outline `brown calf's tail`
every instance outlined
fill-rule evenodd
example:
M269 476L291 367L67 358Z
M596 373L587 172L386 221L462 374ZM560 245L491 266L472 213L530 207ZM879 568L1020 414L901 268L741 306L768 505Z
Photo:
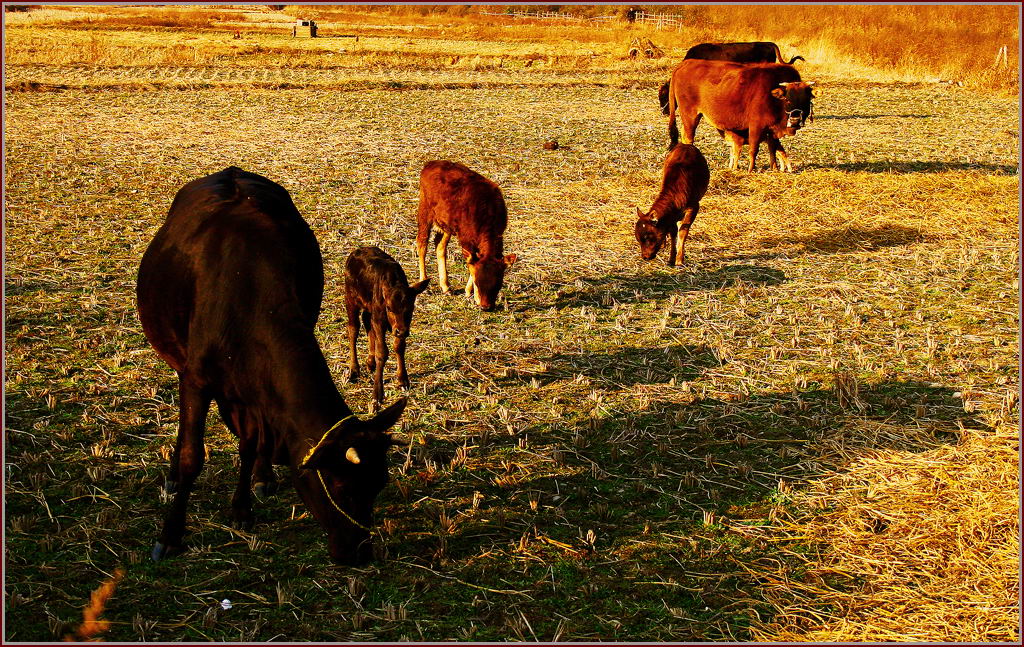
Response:
M796 61L798 60L805 61L804 57L797 55L792 58L787 64L791 65Z

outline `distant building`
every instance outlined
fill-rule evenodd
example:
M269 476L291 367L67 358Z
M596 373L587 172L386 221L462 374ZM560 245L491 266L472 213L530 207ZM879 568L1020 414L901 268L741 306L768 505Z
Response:
M314 20L297 19L292 31L292 37L308 37L313 38L317 37L317 26Z

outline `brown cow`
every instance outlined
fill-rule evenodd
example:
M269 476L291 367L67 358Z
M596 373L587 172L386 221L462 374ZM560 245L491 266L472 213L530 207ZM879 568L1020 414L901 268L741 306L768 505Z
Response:
M679 237L678 262L683 263L685 256L685 240L699 210L699 202L706 192L711 177L707 161L699 149L691 144L677 144L665 159L661 192L646 215L637 208L638 219L635 225L635 236L640 245L641 257L645 260L653 260L668 236L671 241L668 262L669 267L676 265L677 233Z
M795 134L812 111L812 82L804 83L794 67L783 64L742 64L729 62L689 59L682 62L674 71L671 82L669 123L670 149L680 139L676 124L676 112L681 116L684 143L692 143L701 117L705 116L731 145L729 169L737 168L742 144L750 142L748 171L753 171L759 146L762 141L767 141L771 169L777 169L776 151L781 154L783 171L792 171L792 166L779 139L783 136Z
M507 223L507 210L500 188L492 181L463 165L448 161L430 161L423 167L420 180L420 198L417 219L418 223L417 248L421 281L426 279L426 260L427 245L432 227L436 226L439 230L434 239L437 255L440 288L449 293L446 248L451 236L456 236L467 264L469 275L465 290L466 297L474 295L477 305L485 311L493 308L502 285L505 272L517 259L517 254L503 255L503 236Z
M402 267L395 259L377 247L361 247L351 253L346 263L345 278L345 293L350 349L349 382L355 382L359 374L356 343L361 319L368 338L368 370L374 372L373 411L378 410L383 398L383 370L388 357L386 333L392 330L394 337L394 352L397 358L396 382L403 388L409 388L405 359L406 343L414 310L416 297L426 289L429 279L410 286Z
M272 464L289 464L298 494L327 532L330 556L337 562L356 565L373 557L370 539L374 499L388 481L387 450L394 443L387 430L396 423L406 403L404 398L371 419L356 418L337 389L314 332L322 301L324 283L322 259L318 242L283 187L263 177L232 167L186 184L176 195L167 218L145 252L138 272L137 305L142 328L155 350L177 373L180 412L177 438L164 491L175 494L151 557L155 562L182 551L187 502L205 460L204 437L210 401L216 400L221 419L239 439L239 480L231 504L233 525L247 529L253 524L251 489L254 471L257 483L274 484Z

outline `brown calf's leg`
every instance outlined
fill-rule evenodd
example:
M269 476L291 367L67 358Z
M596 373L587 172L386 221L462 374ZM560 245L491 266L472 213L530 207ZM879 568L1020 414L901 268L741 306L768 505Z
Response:
M734 132L726 131L724 137L729 145L730 149L729 170L736 170L738 167L738 160L741 154L743 140L741 136Z
M347 321L347 327L350 349L348 382L356 382L358 379L359 371L356 346L359 328L360 309L355 304L353 300L346 299Z
M792 172L792 165L780 139L774 138L769 140L769 150L771 151L773 146L777 151L781 161L781 165L780 167L783 172Z
M189 384L187 380L179 378L179 420L178 443L172 467L172 478L177 478L175 495L165 519L162 531L150 555L155 562L181 551L185 525L185 515L188 501L195 481L202 469L205 458L204 436L206 419L211 399L197 386Z
M418 257L420 281L426 279L426 257L428 242L432 226L428 218L422 212L423 208L421 207L421 212L418 216L418 228L416 242L416 249Z
M388 348L385 337L386 325L386 321L374 320L371 328L370 335L373 340L373 347L372 351L375 363L374 372L373 401L373 406L372 410L375 414L378 411L383 400L384 391L383 386L383 375L384 367L388 357Z
M761 142L764 137L764 133L751 131L749 139L749 146L748 155L749 161L748 168L748 172L754 172L756 159Z
M676 263L677 237L677 229L675 224L671 224L668 234L670 241L670 246L667 261L667 266L674 267Z
M683 122L683 128L682 141L686 144L693 144L697 128L703 116L701 113L697 113L689 118L684 117L680 120Z
M406 340L405 336L402 337L395 335L394 340L394 353L396 357L397 364L396 375L396 381L401 388L409 388L410 382L407 373L405 360Z
M367 366L367 370L371 372L375 372L376 361L375 354L376 338L374 332L372 317L369 311L364 310L361 316L362 318L363 328L366 333L368 341Z
M681 266L685 259L685 243L691 226L694 221L700 205L685 209L683 217L679 223L679 235L678 258L678 262Z
M451 234L446 232L441 238L436 248L438 266L439 280L440 287L443 292L447 293L451 292L448 280L446 250Z

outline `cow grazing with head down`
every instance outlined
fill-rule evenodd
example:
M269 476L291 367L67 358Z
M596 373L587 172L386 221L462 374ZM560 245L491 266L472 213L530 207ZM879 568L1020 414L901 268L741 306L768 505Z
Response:
M750 142L748 171L753 171L759 146L762 141L767 141L771 169L778 169L777 152L781 157L783 171L792 171L792 166L780 141L780 137L796 134L812 111L812 82L804 83L794 67L782 64L748 64L692 59L683 61L673 73L671 84L669 123L670 148L678 142L680 135L676 125L676 113L681 117L683 142L692 144L700 119L705 116L731 146L729 168L737 168L742 144Z
M165 490L175 494L151 558L159 560L182 551L187 502L204 462L204 433L210 402L216 400L222 421L239 438L240 474L231 504L233 525L247 529L253 523L251 489L254 471L258 489L269 491L275 486L272 464L290 464L296 491L328 534L329 554L337 562L356 565L372 558L370 538L374 499L388 481L387 450L395 443L387 432L398 420L407 402L403 398L372 419L357 418L337 390L313 330L321 308L324 283L322 256L316 239L284 188L266 178L232 167L188 183L177 193L166 220L144 254L138 274L137 303L143 330L157 353L177 372L179 387L179 429Z
M670 152L664 161L661 191L650 209L646 214L637 209L637 221L635 225L635 235L640 247L641 257L645 260L653 260L668 237L671 242L667 262L670 267L685 260L685 240L699 210L699 202L709 186L710 173L707 161L699 149L691 144L677 144ZM677 256L677 235L679 239Z
M785 63L777 44L773 42L736 42L732 43L701 43L690 48L683 59L694 59L728 61L740 63ZM669 115L668 97L669 93L669 82L665 82L659 90L659 99L663 114ZM798 60L806 60L801 56L795 56L787 63L791 65Z
M355 382L359 374L356 343L361 319L368 338L368 370L374 373L373 401L375 411L383 401L383 370L388 357L386 334L390 330L394 337L394 350L397 360L396 382L403 388L408 388L410 384L406 369L405 356L406 343L413 315L416 297L426 289L429 278L410 286L402 267L395 259L377 247L361 247L351 253L346 263L345 278L345 293L350 349L349 381Z
M419 261L420 280L426 280L426 256L428 240L433 226L439 230L434 239L437 254L439 281L442 290L449 293L446 253L447 244L453 235L457 238L467 264L469 275L465 290L466 297L475 296L476 304L485 311L493 309L507 269L518 259L516 254L503 255L503 235L507 225L507 210L500 188L492 181L463 165L448 161L430 161L423 167L420 179L420 199L417 217L418 231L416 243Z

